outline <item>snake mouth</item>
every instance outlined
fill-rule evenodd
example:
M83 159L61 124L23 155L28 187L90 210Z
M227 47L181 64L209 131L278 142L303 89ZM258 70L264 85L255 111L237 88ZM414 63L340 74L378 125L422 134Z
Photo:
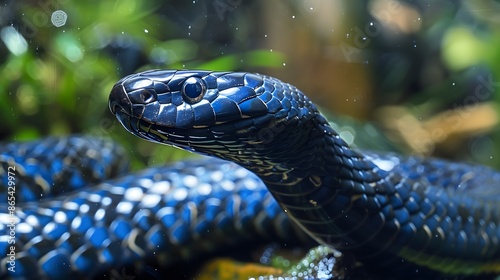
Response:
M110 103L110 108L112 112L116 117L121 125L129 132L137 136L140 132L139 127L139 119L133 117L121 106L117 104L116 104L111 105Z
M129 132L140 137L144 138L143 135L149 133L150 125L146 122L138 118L133 115L133 104L128 95L122 84L118 83L112 88L109 98L109 108L113 115L114 114L122 126Z
M132 115L132 103L124 89L122 84L116 84L113 88L109 97L109 108L113 115L115 115L118 120L123 127L129 132L135 135L141 136L141 127L145 127L143 122L141 126L141 120L133 116Z
M155 134L151 133L153 125L148 123L141 119L132 116L125 110L120 106L115 106L113 109L116 117L122 126L129 132L144 139L152 141L158 141L163 142L167 140L166 138L155 137Z
M121 125L130 133L148 141L155 142L159 142L164 144L181 146L188 150L192 150L189 144L192 140L191 138L193 133L193 129L185 129L177 127L172 127L156 124L144 119L140 116L134 116L132 103L128 98L122 87L116 86L111 93L109 101L109 106L110 110L116 117ZM207 138L205 137L198 137L198 139Z
M117 107L115 107L115 111L114 113L116 117L118 120L126 130L132 133L137 133L136 128L133 128L132 125L132 117L123 110L123 108Z
M186 147L184 149L193 150L189 147L189 143L187 133L182 133L185 129L165 127L156 125L137 117L132 116L121 104L114 102L110 103L110 109L124 128L129 132L143 139L153 142L158 142L170 145L174 145Z

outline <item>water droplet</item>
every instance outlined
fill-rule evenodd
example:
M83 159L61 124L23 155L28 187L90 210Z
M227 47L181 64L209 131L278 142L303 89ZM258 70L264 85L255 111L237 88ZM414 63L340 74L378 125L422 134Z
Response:
M68 17L68 16L65 11L60 10L56 10L58 11L54 11L51 16L51 21L54 26L59 27L64 26Z
M148 29L144 29L144 32L147 33L149 32Z

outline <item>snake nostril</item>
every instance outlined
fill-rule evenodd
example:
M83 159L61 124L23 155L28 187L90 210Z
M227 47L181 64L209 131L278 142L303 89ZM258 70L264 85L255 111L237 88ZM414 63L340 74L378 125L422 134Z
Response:
M143 103L146 104L152 102L154 102L156 99L156 95L153 90L153 92L152 92L149 90L145 89L140 92L139 96Z
M129 92L126 94L130 104L132 105L135 104L148 104L156 101L157 99L157 95L154 89L148 88L144 88L146 89L140 89Z

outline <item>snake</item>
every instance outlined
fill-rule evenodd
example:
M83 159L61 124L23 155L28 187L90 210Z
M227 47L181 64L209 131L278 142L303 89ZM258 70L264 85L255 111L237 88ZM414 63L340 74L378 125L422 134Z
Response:
M94 136L75 135L47 138L35 141L8 143L0 146L0 183L1 195L5 202L0 204L0 247L1 255L0 278L25 279L120 279L155 277L143 272L148 269L171 266L224 248L241 247L246 242L251 246L279 240L287 244L312 244L311 240L299 230L281 209L258 177L244 168L230 162L219 160L191 160L147 168L137 172L129 172L125 150L110 139Z
M0 278L25 279L89 279L97 277L125 279L122 268L130 265L139 270L142 263L167 266L226 248L279 240L286 244L311 244L311 240L331 246L386 275L462 275L494 274L499 271L497 186L500 181L500 173L483 166L359 150L348 147L304 94L294 87L271 77L247 73L179 70L154 70L131 75L120 80L112 89L108 106L126 130L149 141L170 145L208 156L204 159L183 161L130 173L125 159L127 153L112 140L88 136L55 137L24 143L4 143L0 145L0 185L2 201L0 205Z
M109 108L126 130L138 137L156 143L169 145L199 154L236 163L260 178L286 215L306 233L319 243L331 246L369 267L397 275L467 275L494 274L500 272L500 173L488 167L473 164L452 162L440 159L367 151L351 148L330 125L311 100L294 86L269 76L244 72L223 72L200 70L151 70L123 77L112 89L109 99Z

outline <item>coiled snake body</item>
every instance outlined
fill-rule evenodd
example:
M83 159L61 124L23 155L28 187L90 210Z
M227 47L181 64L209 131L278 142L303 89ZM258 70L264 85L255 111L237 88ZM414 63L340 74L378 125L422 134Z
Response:
M55 137L33 142L11 144L0 147L0 161L2 168L0 175L3 200L10 201L7 197L9 192L15 192L16 201L14 210L6 203L0 204L0 243L1 259L0 280L8 276L15 279L90 279L97 277L108 279L125 279L129 277L139 277L133 270L122 271L125 266L147 260L154 266L164 266L224 247L239 245L246 240L267 242L280 239L291 244L307 240L305 235L295 228L259 179L253 174L234 164L217 160L186 161L167 166L150 168L135 174L123 175L127 170L124 158L124 151L110 141L92 137L73 136L69 137ZM106 178L120 176L116 179L95 183ZM14 178L14 185L7 183Z
M2 219L0 226L1 277L44 279L91 278L105 271L144 259L165 265L192 255L212 251L218 247L239 244L244 240L277 240L296 243L305 238L297 226L318 242L331 245L371 267L386 269L386 273L402 273L421 275L426 273L467 274L496 273L500 271L500 205L500 173L484 167L437 160L357 151L349 148L306 96L294 87L271 77L245 73L198 71L165 71L155 70L125 77L114 86L110 96L110 109L127 130L142 138L235 162L241 166L213 158L201 161L181 162L171 166L154 168L98 184L98 179L125 172L120 150L104 140L74 137L24 144L25 146L8 145L0 149L1 181L8 183L9 167L16 166L16 211L10 216L8 204L0 204ZM11 245L11 224L15 224L15 272L9 271ZM38 202L22 202L49 196L50 191L65 194ZM80 190L88 181L96 186ZM73 162L73 168L60 168L65 164ZM87 162L82 164L77 160L85 156ZM67 187L67 182L76 183L76 187Z

